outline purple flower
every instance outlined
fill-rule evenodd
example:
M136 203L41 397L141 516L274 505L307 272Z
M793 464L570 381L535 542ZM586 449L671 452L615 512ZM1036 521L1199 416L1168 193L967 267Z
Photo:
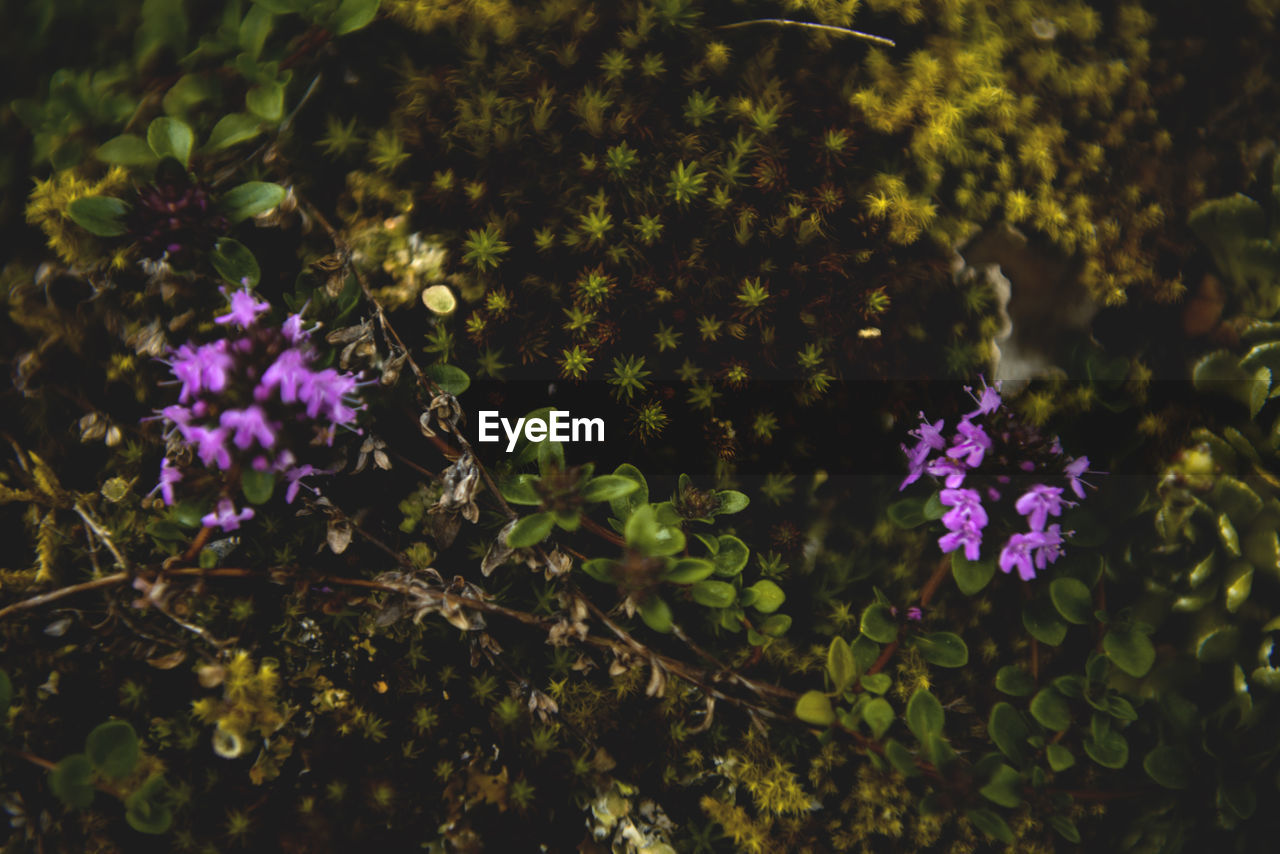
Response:
M956 531L966 527L972 527L980 530L988 524L988 516L982 505L980 494L975 489L958 489L948 488L941 491L940 500L943 505L954 508L942 517L943 524L951 531Z
M908 449L905 445L901 446L903 451L908 456L909 473L900 486L899 492L918 479L924 471L925 463L932 450L942 450L947 445L941 434L945 421L941 419L933 424L928 422L923 412L919 412L921 423L916 430L910 431L909 435L916 437L919 441L914 448Z
M945 486L949 488L957 488L963 483L967 471L963 464L955 460L945 457L939 457L927 464L925 470L931 475L945 478Z
M343 397L357 388L358 380L356 376L339 374L336 370L329 368L309 376L302 383L298 392L298 399L306 404L307 416L313 419L320 417L322 412L326 418L335 424L346 424L355 420L356 412L343 404Z
M966 419L994 412L998 409L1002 402L999 392L1001 384L998 380L993 387L986 386L985 379L982 377L983 387L980 395L974 395L971 387L964 387L978 404L978 408L964 416Z
M183 479L183 473L173 465L166 456L162 461L159 480L156 486L149 495L159 491L166 506L172 506L174 499L173 485Z
M1011 536L1001 552L999 558L999 568L1008 575L1016 565L1022 580L1029 581L1035 577L1035 572L1031 550L1046 545L1045 535L1040 532L1032 532L1024 534L1015 534Z
M193 426L187 430L187 440L196 446L196 452L205 466L210 467L216 464L218 468L225 470L231 468L231 460L229 451L226 446L227 434L227 428L219 427L211 429L203 426Z
M292 503L296 496L301 486L300 481L302 478L318 472L319 471L309 464L302 465L287 469L284 473L288 483L285 493L285 497L286 503Z
M243 328L247 328L255 323L257 315L270 309L270 304L264 301L255 301L251 291L247 289L236 291L230 295L230 309L229 313L215 318L215 322L220 324L234 323Z
M1086 483L1079 478L1088 470L1089 461L1087 456L1083 456L1069 462L1065 467L1064 471L1067 476L1071 489L1078 498L1085 498L1085 493L1082 484Z
M922 621L922 611L919 607L913 606L907 609L907 619L913 621Z
M978 560L982 538L981 530L972 526L966 526L958 530L949 532L939 539L939 545L942 553L949 553L963 547L966 558L972 561Z
M307 367L305 354L296 349L287 349L281 353L263 375L259 385L253 394L256 400L264 400L269 396L272 389L278 387L280 400L285 403L293 403L298 400L300 389L312 383L312 373Z
M233 503L229 498L223 497L218 500L215 511L204 516L201 521L204 526L209 527L220 526L224 532L228 532L239 529L241 521L247 521L254 517L254 511L248 507L237 513Z
M1043 544L1037 548L1034 556L1036 568L1043 570L1047 564L1055 562L1062 553L1063 538L1060 531L1060 524L1049 525L1047 530L1042 532Z
M1061 516L1063 505L1069 505L1071 502L1064 502L1061 497L1063 492L1062 487L1053 487L1042 484L1035 484L1015 502L1015 509L1019 514L1029 517L1028 522L1032 531L1043 531L1049 516Z
M292 343L297 344L305 340L309 337L309 332L302 328L302 320L301 315L295 313L288 317L282 327L282 333L286 339Z
M219 392L226 388L227 374L233 363L231 355L227 351L227 342L224 340L194 348L189 344L181 346L174 354L174 360L171 364L172 371L183 386L179 398L179 403L186 403L189 398L204 391Z
M956 438L953 447L947 450L947 456L954 459L964 458L965 464L970 468L975 468L981 464L985 453L993 448L991 440L981 426L973 424L966 419L961 421L957 428L960 437Z
M262 448L271 448L276 442L275 430L267 420L262 409L256 405L252 405L243 410L230 409L223 412L219 419L221 426L235 431L233 440L235 445L242 450L247 450L255 439Z

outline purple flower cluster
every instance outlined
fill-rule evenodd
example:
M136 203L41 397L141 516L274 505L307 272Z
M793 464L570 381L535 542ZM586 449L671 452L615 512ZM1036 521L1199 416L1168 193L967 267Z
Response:
M229 295L229 312L215 318L216 323L239 329L239 334L201 345L187 344L171 352L168 362L180 389L177 403L158 412L167 427L166 437L183 441L206 468L239 472L248 469L282 475L286 482L285 499L291 503L302 486L301 479L324 471L299 462L290 448L318 441L331 446L338 427L352 429L362 405L356 395L360 382L359 376L329 368L317 370L312 367L317 355L310 345L299 314L291 315L280 328L258 324L259 316L271 308L246 288ZM223 495L202 523L231 531L253 516L252 508L237 511L231 499ZM183 472L165 458L156 489L166 504L174 503L174 485L183 479Z
M1035 429L1020 422L1002 402L998 382L994 388L984 384L979 394L967 388L978 407L962 416L950 441L944 436L945 420L930 423L922 411L920 426L909 433L918 440L913 447L902 446L910 469L900 491L927 473L944 481L939 500L947 510L940 519L948 532L939 538L939 545L944 554L962 549L968 560L980 559L983 535L1003 497L1014 498L1008 518L1024 517L1028 530L1010 533L999 551L998 564L1007 575L1016 568L1022 580L1029 580L1060 557L1065 535L1059 524L1049 522L1077 503L1063 498L1067 488L1079 499L1085 498L1083 475L1088 471L1088 457L1066 457L1057 439L1046 440ZM1015 478L1030 485L1011 489Z

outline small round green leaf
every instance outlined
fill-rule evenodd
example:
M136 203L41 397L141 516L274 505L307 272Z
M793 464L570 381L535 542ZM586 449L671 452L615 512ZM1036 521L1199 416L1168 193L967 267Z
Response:
M510 531L507 536L507 544L513 548L524 548L532 546L540 542L549 535L553 527L555 519L554 514L547 512L534 514L521 518Z
M777 610L785 601L785 594L777 584L767 579L763 579L746 588L755 592L757 597L750 607L763 614L770 614Z
M1163 745L1155 748L1146 755L1143 761L1144 770L1157 784L1170 789L1186 789L1192 784L1195 774L1194 768L1185 750L1177 747Z
M714 515L725 515L737 513L749 506L749 497L741 492L733 490L719 490L714 493L718 503Z
M927 521L923 511L926 500L918 497L912 497L899 500L890 505L886 510L889 520L902 529L909 529L917 527Z
M94 235L106 237L123 235L128 230L123 219L131 207L119 199L103 196L87 196L72 201L67 208L67 214L75 223Z
M797 701L795 709L795 716L804 722L823 727L829 726L835 722L835 714L829 698L823 693L811 690L804 693Z
M120 720L111 720L97 726L88 736L86 742L86 753L92 765L108 777L118 779L128 775L136 765L140 756L139 744L135 730L128 722Z
M274 489L275 477L271 471L259 471L248 469L242 474L241 487L245 498L251 503L257 505L263 504L270 500Z
M440 390L456 396L460 395L467 390L471 381L467 373L456 366L439 363L434 363L424 367L423 372Z
M615 579L615 572L620 563L616 560L604 558L589 559L582 563L581 567L586 574L595 580L605 583L613 583Z
M1094 609L1089 589L1084 583L1075 578L1063 577L1054 579L1050 584L1049 589L1051 600L1058 613L1067 621L1079 625L1086 624L1093 620Z
M219 204L229 220L233 223L267 212L279 205L286 197L286 190L279 185L271 182L249 181L232 188L220 198Z
M505 480L499 488L503 496L509 503L518 505L537 506L541 505L542 500L535 488L538 479L536 475L524 474Z
M332 16L328 28L336 35L341 36L363 28L373 21L377 13L381 0L343 0Z
M708 560L693 558L683 558L675 561L670 566L663 574L663 580L678 584L692 584L708 578L714 572L714 565Z
M190 126L181 120L161 115L149 124L147 131L147 143L157 158L172 157L178 161L184 169L188 166L190 156L194 143L194 134Z
M908 726L920 742L924 743L930 734L940 734L944 725L945 715L940 702L927 689L919 688L912 695L908 702L906 713Z
M718 548L713 557L716 574L723 577L734 577L742 572L749 560L749 549L743 541L737 537L730 535L719 535L717 538Z
M96 150L95 156L103 162L128 166L148 166L153 164L159 159L151 147L142 137L132 134L123 134L106 141Z
M782 614L773 614L764 619L759 625L760 633L769 637L780 637L786 633L790 628L792 624L792 619L790 615Z
M1069 819L1060 815L1053 815L1048 818L1049 825L1060 835L1069 842L1077 845L1081 843L1082 838L1075 824Z
M638 610L642 619L652 630L663 633L668 633L672 631L674 623L669 605L661 597L654 595L640 603Z
M892 679L888 674L882 673L874 673L876 674L864 675L860 678L859 682L863 689L874 694L884 694L892 684ZM855 660L857 660L856 652L855 654Z
M848 642L838 636L832 639L828 649L826 666L827 674L831 682L832 690L839 694L845 691L854 681L858 677L857 664Z
M49 786L54 795L70 806L77 808L85 808L93 801L95 790L92 784L93 765L85 754L73 754L62 759L48 774Z
M1075 764L1075 758L1069 749L1059 744L1050 744L1046 746L1046 757L1053 772L1059 772L1071 767Z
M245 104L249 112L269 122L277 122L283 117L284 95L284 86L275 80L265 83L256 85L250 88L246 94Z
M1155 649L1147 635L1134 627L1113 626L1103 638L1103 649L1117 667L1132 677L1141 678L1149 672L1155 660Z
M1011 846L1015 840L1012 830L1002 817L993 810L982 808L980 809L968 809L965 814L971 823L988 837Z
M581 493L581 498L587 502L601 502L617 500L637 490L638 485L633 479L616 475L604 475L591 479Z
M876 697L864 704L861 711L863 720L868 724L874 738L879 739L885 734L895 719L896 715L890 703L881 697Z
M1012 665L1008 665L1000 668L996 675L995 684L996 689L1011 696L1029 696L1035 689L1035 683L1031 676L1022 668Z
M1012 808L1018 807L1022 802L1020 791L1021 780L1017 771L1005 764L1000 764L987 784L980 788L979 793L984 797L1001 806Z
M737 590L731 583L713 580L703 580L692 585L691 594L694 601L707 607L724 608L733 604L737 597Z
M613 475L631 480L637 484L637 489L629 494L618 499L610 500L611 511L620 519L625 519L635 507L648 503L649 493L647 483L642 472L632 464L625 463L620 465L614 470Z
M1104 767L1115 769L1123 768L1127 762L1129 751L1127 740L1119 733L1112 731L1104 734L1099 738L1089 737L1084 740L1083 745L1086 753L1096 762Z
M1059 645L1066 638L1067 626L1057 614L1051 602L1043 598L1037 598L1025 604L1022 613L1023 625L1031 635L1041 642L1053 646Z
M952 573L959 590L966 595L970 596L979 592L988 585L994 576L996 569L996 560L992 558L970 561L959 551L952 553Z
M224 149L256 137L263 132L261 118L245 113L234 113L225 116L216 123L211 132L205 146L210 151L216 151Z
M965 666L969 660L968 649L962 638L952 632L935 632L915 638L915 644L927 662L941 667L956 668Z
M861 615L860 624L860 630L862 634L879 643L889 643L897 640L898 630L898 624L888 606L880 603L873 603L867 607Z
M996 704L993 708L988 721L988 733L995 745L1012 761L1021 765L1025 759L1026 740L1029 733L1027 726L1022 717L1010 703L1001 702Z
M162 776L158 774L151 777L140 787L126 798L125 803L127 821L132 828L142 833L153 834L162 834L169 830L172 824L173 815L170 806L166 803L167 787Z
M1069 727L1071 723L1070 709L1067 700L1055 688L1047 687L1040 690L1031 701L1030 708L1031 714L1040 724L1053 731L1061 731Z
M218 274L226 281L238 287L255 288L260 280L260 270L257 260L249 249L239 242L231 238L224 237L217 240L209 257L210 263Z

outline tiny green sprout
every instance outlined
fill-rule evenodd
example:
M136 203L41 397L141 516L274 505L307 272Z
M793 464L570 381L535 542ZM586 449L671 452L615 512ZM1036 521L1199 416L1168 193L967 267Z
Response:
M613 222L612 215L603 207L594 207L586 213L579 216L579 230L586 244L590 246L603 243L608 234L612 230Z
M523 707L519 700L511 696L507 696L502 699L494 709L499 725L503 727L510 727L520 720L523 714Z
M632 68L632 61L621 49L607 51L600 60L599 67L605 80L609 82L618 82L624 77L626 72Z
M577 306L562 310L568 319L562 328L574 334L585 335L589 330L596 318L596 313Z
M474 204L478 203L484 196L486 192L486 184L482 181L469 181L464 184L464 192L469 203Z
M615 386L615 395L620 399L630 400L636 392L643 392L647 384L645 380L652 372L644 369L645 358L628 355L624 359L618 358L614 359L611 373L608 379L609 384Z
M455 345L455 336L445 325L439 325L425 335L427 343L423 347L428 352L438 354L437 361L450 362Z
M583 173L588 174L596 170L597 164L597 160L595 156L582 151L579 155L580 161L579 168Z
M711 411L714 406L714 401L722 395L710 382L702 383L694 382L690 387L687 397L687 402L696 410L704 410Z
M603 303L610 295L614 289L615 282L611 277L604 274L601 269L597 268L586 272L574 283L576 301L589 306L597 306Z
M467 239L464 244L463 260L471 264L481 271L497 268L501 261L501 256L510 251L510 246L501 239L501 234L494 225L488 225L482 230L470 229L467 233Z
M797 355L797 360L801 368L805 369L806 371L815 369L822 363L823 355L823 349L821 345L817 344L809 344Z
M712 192L708 200L712 207L718 210L722 211L728 208L732 203L732 198L726 185L720 183Z
M433 173L432 182L432 188L436 191L442 193L447 193L453 190L456 185L456 178L452 169L441 171L437 171Z
M658 331L654 335L654 340L659 352L664 352L669 349L675 349L679 347L679 341L683 333L678 332L661 321L659 321Z
M667 188L667 195L671 196L678 205L686 205L705 191L706 175L698 167L696 163L680 161L670 173Z
M496 350L486 346L476 358L476 374L480 377L498 380L503 379L503 373L509 365L501 360L503 351L500 347Z
M376 743L384 741L388 736L387 728L388 726L387 722L373 715L369 714L362 718L360 723L362 731L362 736L367 740Z
M768 441L772 440L779 426L779 422L777 417L772 411L757 413L754 417L752 423L752 432L755 437L763 441Z
M630 225L636 232L641 242L648 246L652 245L661 237L663 226L660 217L641 214L636 222Z
M515 780L511 783L508 791L509 800L513 803L522 811L526 810L532 805L535 795L535 786L523 778Z
M661 54L651 53L647 53L641 58L640 69L641 76L651 79L655 79L662 76L666 72L666 68L664 60Z
M335 780L330 782L326 785L325 796L327 800L337 803L345 799L347 788L345 781Z
M433 774L439 781L444 782L448 780L453 774L455 770L454 763L447 759L441 759L436 764L433 770Z
M829 129L823 133L822 142L822 147L825 153L838 156L844 153L845 149L849 142L850 136L849 132L843 129Z
M780 123L781 115L781 105L774 105L766 108L761 105L753 108L750 115L750 121L755 130L763 135L767 135L776 130Z
M689 383L693 383L701 376L702 372L701 368L690 358L686 358L677 370L677 376L682 382Z
M245 844L252 830L252 820L247 812L239 810L229 810L226 815L226 820L224 825L227 837L235 844L240 845Z
M536 754L544 756L559 745L555 726L533 726L530 737L526 742L529 748Z
M684 119L696 129L712 118L717 110L719 100L718 96L710 95L707 90L697 90L688 97L684 109Z
M586 354L579 346L575 345L571 350L567 349L562 351L563 357L560 361L561 375L572 379L580 379L585 376L590 363L594 361L594 357Z
M433 729L439 722L439 718L438 714L434 709L423 706L417 706L413 716L412 724L418 735L422 735Z
M379 171L389 174L395 171L410 155L405 151L403 139L394 128L385 128L379 130L369 144L368 149L369 162L375 166Z
M625 178L638 161L637 152L624 141L609 148L606 153L606 169L617 178Z
M390 811L394 805L395 797L395 790L391 783L385 781L376 783L370 788L369 797L370 805L376 809L383 811Z
M486 702L490 700L495 696L499 686L497 678L491 674L482 674L484 675L473 676L471 680L471 692L473 697L480 702Z
M750 375L748 367L744 364L738 361L734 361L725 367L723 371L724 382L732 388L742 388L750 380Z
M770 297L768 287L760 281L759 277L745 279L736 296L737 303L748 311L753 311L760 308Z
M326 135L315 143L324 149L329 156L334 157L344 156L363 142L360 136L356 132L356 117L351 118L349 122L344 123L336 116L330 113L326 120Z
M877 317L887 311L890 306L890 298L885 288L878 287L867 293L864 299L864 314L869 318Z
M555 232L553 228L548 227L535 230L533 235L535 248L540 252L544 252L548 251L554 247L556 242Z
M651 402L641 407L635 414L633 433L639 437L644 442L660 434L667 424L669 420L660 402Z
M719 320L713 315L703 315L698 317L697 322L700 337L703 341L712 342L716 341L720 337L722 330L723 322Z
M779 505L788 500L794 495L795 489L794 485L795 475L787 473L771 473L766 476L764 481L760 488L761 493L773 504Z
M137 710L141 708L147 699L147 692L144 686L130 679L122 683L119 690L120 704L126 708Z

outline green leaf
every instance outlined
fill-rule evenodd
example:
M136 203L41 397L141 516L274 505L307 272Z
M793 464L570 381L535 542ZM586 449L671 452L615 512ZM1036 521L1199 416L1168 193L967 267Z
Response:
M920 772L913 754L903 744L891 738L885 742L885 756L894 767L902 774L907 777L917 776Z
M838 636L832 639L828 649L826 667L828 675L831 681L832 690L838 694L844 692L854 681L858 677L857 664L848 642Z
M991 558L974 561L968 560L959 550L952 554L952 573L959 590L966 595L973 595L985 588L991 582L996 570L996 560Z
M542 502L541 498L535 488L535 484L540 480L537 476L529 474L523 474L504 481L500 487L501 494L511 504L530 506L540 506Z
M1053 772L1060 772L1069 768L1075 764L1075 758L1071 751L1060 744L1053 743L1046 746L1046 757Z
M224 237L217 240L209 257L210 263L218 274L226 281L238 287L245 286L252 288L256 287L261 277L260 269L257 260L249 249L239 242L229 237Z
M830 700L826 695L818 691L811 690L804 693L797 701L795 709L795 717L807 723L824 727L830 726L836 719Z
M1069 622L1079 625L1085 624L1093 620L1094 609L1089 588L1082 582L1075 578L1063 577L1054 579L1049 586L1050 597L1054 606L1062 617Z
M176 58L182 56L186 50L189 26L188 20L182 0L144 0L141 9L141 18L136 33L134 54L136 65L140 69L147 64L155 53L162 48L169 48Z
M1022 799L1019 789L1021 782L1019 774L1012 768L1002 763L998 766L989 782L980 788L979 793L984 797L1001 806L1015 808L1022 804Z
M261 505L270 500L274 489L275 477L271 471L259 471L248 469L243 472L241 479L241 488L246 499L252 504Z
M988 723L988 733L995 745L1012 761L1020 765L1025 761L1025 746L1029 731L1021 716L1011 704L1001 701L993 707Z
M717 575L724 577L734 577L741 573L749 561L749 549L742 540L732 535L719 535L717 538L718 548L713 557Z
M123 235L128 230L123 220L130 208L124 201L112 197L96 196L78 198L70 203L67 210L68 216L77 224L94 235L106 237Z
M637 509L630 515L624 528L624 538L629 546L647 556L665 556L674 554L683 550L686 538L678 528L660 525L656 518L656 512L652 505L646 505Z
M738 513L746 508L749 504L749 497L741 492L733 490L719 490L714 493L718 501L714 515L726 515Z
M874 673L876 674L863 675L859 681L864 690L874 694L882 694L886 692L892 684L892 680L889 675L882 673ZM858 660L855 652L854 658L856 662Z
M92 764L86 754L73 754L62 759L48 774L49 787L55 796L70 806L80 808L88 807L94 798L95 790L91 782L93 770Z
M1103 639L1103 650L1119 669L1136 678L1141 678L1149 672L1155 660L1155 649L1146 634L1131 626L1112 626Z
M238 35L238 42L240 47L250 60L256 61L260 55L273 23L273 12L260 4L254 4L246 13L240 24Z
M1127 740L1118 732L1110 731L1097 738L1091 735L1083 741L1083 746L1087 755L1101 766L1114 769L1122 769L1127 762L1129 751Z
M184 169L188 166L190 156L194 143L194 134L190 126L178 119L163 116L155 119L149 124L147 131L147 143L157 158L172 157L178 161Z
M615 475L603 475L590 480L580 495L585 502L593 502L615 501L638 490L638 485L633 479Z
M727 582L711 580L703 580L692 585L691 592L694 601L707 607L724 608L733 604L737 597L737 589L731 584Z
M1057 646L1066 638L1067 626L1058 616L1051 602L1043 598L1038 598L1027 602L1022 611L1023 624L1029 633L1038 640L1051 646Z
M554 514L546 511L521 518L507 535L507 544L513 548L523 548L532 546L540 542L549 535L554 524Z
M263 132L261 120L257 117L246 113L233 113L225 116L215 124L205 145L206 149L210 151L218 151L248 140L255 138Z
M620 565L617 560L603 558L596 558L582 562L582 570L591 578L604 583L614 583L616 568Z
M1193 783L1195 773L1194 768L1186 751L1178 747L1163 745L1155 748L1146 755L1143 761L1144 770L1157 784L1170 789L1186 789Z
M1222 781L1219 785L1217 795L1217 801L1220 808L1232 813L1239 819L1246 820L1252 817L1257 807L1257 796L1250 783L1244 780Z
M714 565L707 560L692 558L682 558L675 561L663 574L663 580L673 583L682 584L692 584L708 578L714 572Z
M783 614L773 614L762 621L759 625L760 633L770 637L780 637L788 631L792 624L792 619L789 615Z
M1031 714L1040 724L1053 731L1059 731L1067 729L1071 723L1071 717L1069 705L1065 697L1053 687L1047 687L1040 690L1031 701L1030 708Z
M1000 668L996 675L995 686L998 691L1013 696L1028 696L1035 690L1035 683L1031 676L1022 668L1012 665L1008 665Z
M879 739L885 734L895 719L896 715L890 703L881 697L876 697L864 704L861 711L863 720L868 724L874 738Z
M889 643L895 641L898 635L898 625L889 607L880 603L873 603L867 607L861 615L860 624L860 631L870 639L879 643Z
M1048 817L1048 822L1053 829L1060 835L1069 842L1077 845L1081 843L1082 838L1075 824L1069 819L1060 815L1052 815Z
M162 775L154 774L125 799L126 815L127 822L136 831L149 834L163 834L171 828L173 816L171 808L165 802L167 786Z
M770 614L777 610L785 601L785 594L777 584L767 579L761 579L746 589L756 591L757 597L751 607L763 614Z
M439 363L434 363L424 367L423 372L440 390L456 396L460 395L467 390L471 381L467 373L456 366Z
M94 152L97 159L107 163L129 166L147 166L156 163L158 159L151 147L142 137L132 134L123 134L106 141Z
M668 633L672 631L674 625L671 610L665 600L658 596L652 595L639 604L638 609L641 618L652 630L663 633Z
M120 720L111 720L97 726L89 734L86 741L86 753L92 765L108 777L117 779L127 776L137 764L140 756L139 744L135 730L128 722Z
M952 668L963 667L969 660L968 649L962 638L953 633L944 631L927 634L915 639L915 644L926 661L937 666Z
M646 480L638 468L631 464L625 463L618 466L613 473L614 476L623 477L633 481L637 484L637 489L624 497L612 500L610 504L613 514L620 519L625 519L636 507L648 503L649 497L649 492Z
M362 28L366 26L375 19L381 0L344 0L330 19L328 29L338 36L344 35Z
M945 718L944 711L939 701L927 689L919 688L912 695L907 705L906 716L908 726L920 742L924 743L930 734L941 734Z
M166 93L162 103L166 114L177 117L185 115L197 105L211 97L216 91L214 85L201 74L185 74Z
M888 518L897 526L904 529L914 528L928 521L924 514L924 506L926 502L925 498L913 497L899 500L890 505L887 509Z
M275 80L266 83L255 85L248 90L245 97L245 104L248 111L254 115L268 122L278 122L283 117L284 99L284 86Z
M989 838L1011 845L1016 841L1012 830L1002 817L990 808L968 809L965 814L969 821Z
M253 216L269 211L281 203L286 198L286 192L283 187L275 183L259 181L249 181L232 188L220 198L219 205L232 223L236 223Z

